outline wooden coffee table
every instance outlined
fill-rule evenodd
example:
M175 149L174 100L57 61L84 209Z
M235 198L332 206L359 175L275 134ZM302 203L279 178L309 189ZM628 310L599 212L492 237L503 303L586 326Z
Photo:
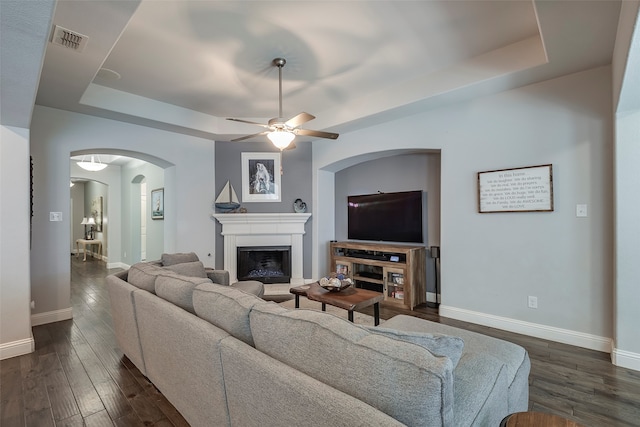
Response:
M518 412L510 415L504 418L500 424L500 427L584 427L580 424L559 416L546 413L536 412Z
M368 290L351 287L339 292L331 292L321 287L317 282L309 284L291 288L290 292L295 295L295 307L299 309L299 296L305 296L309 299L322 303L322 311L326 311L326 304L347 310L349 321L353 322L353 314L354 310L364 308L373 305L374 309L374 325L378 326L380 322L379 319L379 303L383 300L384 296L382 293Z

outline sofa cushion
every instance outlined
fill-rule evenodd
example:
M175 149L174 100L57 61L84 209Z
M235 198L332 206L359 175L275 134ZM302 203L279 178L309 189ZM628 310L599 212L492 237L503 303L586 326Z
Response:
M435 355L448 357L451 359L454 370L457 365L461 356L464 346L464 341L459 337L436 333L420 332L410 332L392 329L376 327L364 326L370 332L387 336L391 338L413 343L425 348Z
M167 271L166 274L158 275L155 282L155 293L160 297L190 312L195 314L193 303L193 292L196 287L203 283L212 283L208 278L201 278L182 276Z
M205 268L206 273L208 278L214 283L221 285L228 286L230 281L229 276L229 272L226 270L217 269L209 268Z
M196 315L203 319L224 330L231 335L254 347L254 344L249 322L249 314L252 308L257 304L265 304L265 301L256 296L235 288L211 283L205 283L196 287L193 293L193 304Z
M205 268L201 261L195 261L193 262L188 262L170 265L162 268L175 272L177 274L190 277L208 278Z
M457 336L464 340L465 346L463 351L463 355L477 353L488 354L504 363L507 368L507 378L510 385L513 382L516 375L523 363L528 363L528 356L526 350L522 347L513 343L482 334L427 320L405 315L397 315L385 322L384 327L403 331L429 333L439 333L453 336Z
M189 262L199 261L199 259L193 251L188 253L171 253L173 254L163 253L161 256L161 262L162 266L168 266L176 264L184 263Z
M158 275L167 272L158 266L147 262L140 262L142 263L137 263L131 266L128 272L127 281L132 285L155 294L155 280Z
M259 281L249 280L251 281L239 281L232 284L231 287L242 290L242 291L261 297L264 295L264 284Z
M365 402L407 425L421 426L438 425L453 425L453 386L452 363L449 358L436 356L425 349L412 343L397 340L378 334L374 334L345 320L326 313L309 310L287 310L271 302L254 306L250 313L250 326L256 348L276 359L312 377ZM397 402L408 402L404 406Z

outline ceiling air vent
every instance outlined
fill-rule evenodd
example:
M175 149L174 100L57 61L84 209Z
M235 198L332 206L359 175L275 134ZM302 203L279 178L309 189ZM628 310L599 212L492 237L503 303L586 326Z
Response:
M70 30L64 28L56 25L54 30L52 42L54 44L59 45L77 52L82 52L87 43L89 38L86 36Z

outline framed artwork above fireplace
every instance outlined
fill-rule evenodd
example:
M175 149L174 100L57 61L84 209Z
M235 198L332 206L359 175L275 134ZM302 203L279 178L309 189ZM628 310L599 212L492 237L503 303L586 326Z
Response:
M281 202L281 157L280 153L259 153L245 152L241 154L242 166L242 198L244 203L249 202Z

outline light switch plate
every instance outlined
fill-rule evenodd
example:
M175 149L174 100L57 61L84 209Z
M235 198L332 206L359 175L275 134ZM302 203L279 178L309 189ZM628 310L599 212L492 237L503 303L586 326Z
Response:
M587 204L577 204L576 207L576 217L587 217L588 215L588 211Z
M62 213L60 212L50 212L50 221L53 222L57 222L62 221Z

